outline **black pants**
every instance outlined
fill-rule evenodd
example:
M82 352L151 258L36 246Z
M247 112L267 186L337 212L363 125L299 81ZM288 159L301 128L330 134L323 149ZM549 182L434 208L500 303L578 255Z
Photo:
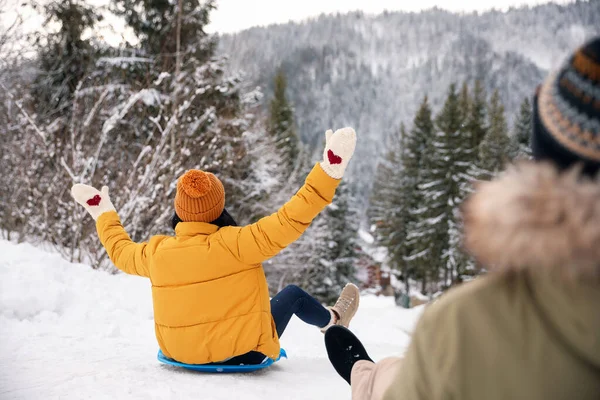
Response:
M278 335L281 338L291 318L294 314L304 322L311 325L321 328L329 324L331 317L330 311L324 307L313 297L297 286L293 285L289 285L271 299L271 311ZM258 352L253 351L242 355L237 356L219 364L231 365L248 364L259 364L267 357L263 354Z

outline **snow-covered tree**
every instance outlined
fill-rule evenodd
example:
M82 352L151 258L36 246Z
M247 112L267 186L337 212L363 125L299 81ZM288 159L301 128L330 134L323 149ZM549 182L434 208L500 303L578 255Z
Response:
M318 299L324 303L331 304L337 299L343 288L347 283L355 283L356 266L357 256L356 242L359 223L357 210L354 209L351 191L347 183L342 182L338 188L334 202L328 206L316 220L311 232L307 232L313 243L313 247L309 257L307 268L301 275L301 286Z
M466 129L471 140L471 148L477 148L485 136L488 128L486 124L487 116L487 102L485 88L482 81L476 79L474 86L473 93L466 122ZM475 152L473 160L475 163L478 159L478 152Z
M462 129L466 131L466 127L469 119L469 115L471 110L471 96L469 92L468 81L464 81L459 96L459 102L458 107L460 115L460 119L462 127Z
M271 101L269 111L269 133L275 140L281 157L283 162L282 168L293 169L298 157L298 136L296 135L293 109L288 100L286 93L287 83L284 71L280 68L274 79L274 95Z
M531 143L530 144L533 127L532 122L532 114L533 112L531 103L528 97L525 97L519 111L519 113L515 121L513 134L511 137L511 159L528 159L532 158Z
M448 237L449 241L446 253L446 269L444 275L444 285L449 286L462 280L462 275L468 270L473 270L472 259L463 251L462 240L462 232L463 224L461 210L461 205L471 191L472 183L476 178L472 167L477 163L477 147L473 145L476 141L473 137L473 133L477 134L481 128L477 120L478 116L482 113L481 104L477 104L477 110L473 110L473 104L467 83L465 82L459 95L458 114L457 121L453 118L438 120L438 126L450 132L448 136L450 140L449 145L451 155L447 173L449 218L448 223ZM481 85L476 83L475 88L480 91L476 96L481 96ZM451 112L445 108L442 112Z
M215 0L112 0L112 10L116 15L124 17L127 24L134 32L145 55L157 58L157 62L161 70L175 70L178 56L183 56L206 62L213 56L217 43L216 37L210 36L205 33L205 26L209 23L210 12L216 8Z
M504 112L504 107L500 100L499 92L495 90L491 98L489 108L489 130L479 146L479 152L480 168L484 171L488 178L493 176L502 169L509 160L509 152L510 140L508 136L508 130Z
M439 168L441 182L432 186L429 190L436 188L428 194L429 201L435 204L444 203L445 211L440 210L433 215L440 242L436 247L442 248L442 256L440 260L443 270L443 280L445 285L451 285L457 276L463 268L464 259L460 247L460 229L461 225L459 207L465 196L464 188L471 179L469 171L472 160L471 138L466 128L466 115L470 107L470 103L467 85L463 86L461 93L457 93L454 85L450 85L447 99L435 122L439 131L436 136L439 140L434 142L433 155L436 159L437 168Z
M102 18L93 7L80 0L69 0L65 1L51 1L43 6L43 13L46 19L44 24L45 28L56 23L59 27L55 33L36 33L35 38L35 45L39 72L32 86L32 100L35 104L36 113L39 117L53 119L64 115L70 111L69 106L73 98L73 94L93 64L98 52L90 38L84 38L84 31L93 28L98 21Z
M404 125L402 124L399 131L389 137L386 144L387 152L378 163L369 206L367 214L370 222L375 229L375 238L382 244L387 244L390 234L396 230L397 226L392 220L391 216L399 211L393 207L395 204L403 206L404 202L398 202L398 197L401 192L401 184L400 180L403 174L403 152L405 151L406 133Z
M464 85L460 93L456 91L455 85L450 85L446 102L433 124L430 111L426 103L422 105L415 119L414 135L423 130L429 131L424 150L418 163L412 163L419 166L416 182L416 189L406 236L408 249L405 259L413 273L412 277L421 281L421 290L430 293L449 286L458 280L469 265L468 257L463 253L461 243L461 232L462 222L459 208L467 193L467 187L473 179L470 169L473 162L473 141L468 128L469 113L472 109L468 86ZM405 167L411 169L411 158L406 158Z
M31 158L30 165L17 176L24 193L21 197L23 212L19 219L27 226L26 235L56 244L59 251L74 260L86 259L96 267L109 265L96 237L94 226L75 205L69 195L69 187L76 182L85 182L99 187L107 183L111 189L111 198L133 240L141 241L153 234L170 231L170 219L173 213L172 200L175 193L176 179L187 169L198 168L216 173L224 183L227 195L226 206L239 223L246 223L267 213L264 199L275 183L270 177L275 166L282 162L276 158L275 147L257 115L261 93L248 87L235 72L227 72L226 57L214 57L215 39L203 32L207 2L183 16L176 5L172 13L161 14L173 29L165 33L162 42L180 42L178 54L152 53L159 38L154 32L148 37L134 29L140 36L139 47L126 49L105 49L93 67L68 76L68 85L60 80L35 81L51 94L53 85L64 86L66 95L60 97L58 112L54 118L32 118L37 114L37 103L29 101L21 116L25 121L24 141L19 151ZM93 19L74 3L65 3L50 9L70 14L81 9L83 17L67 20L80 25L72 29L63 24L58 33L71 38ZM74 40L77 50L94 48ZM152 9L139 9L140 17L152 14ZM40 37L64 45L69 41ZM45 53L41 53L38 61L44 65ZM192 2L181 2L187 11ZM13 107L21 103L12 100Z
M390 137L386 146L387 152L378 165L368 212L369 221L375 229L374 234L379 245L385 246L388 250L389 264L395 269L407 276L406 264L404 260L407 251L406 240L407 227L410 220L410 207L415 188L417 169L408 170L406 158L416 155L410 152L419 152L418 141L408 134L403 123L398 132Z
M12 240L11 233L19 230L22 223L20 218L22 210L19 206L22 194L22 186L17 183L19 174L15 173L23 166L22 154L19 150L23 144L23 134L22 125L24 118L21 110L16 103L18 92L23 90L22 86L23 82L17 73L19 69L14 58L14 43L16 39L16 32L23 20L19 17L9 20L6 15L9 5L7 0L0 0L0 135L3 139L0 149L0 170L5 171L0 176L0 192L4 193L0 198L0 232L6 237Z
M410 270L414 271L414 278L421 280L421 291L427 292L429 282L433 280L437 282L440 269L442 265L443 241L447 242L447 229L441 229L445 221L446 205L443 198L444 170L445 164L442 153L447 153L444 134L437 131L433 123L429 106L426 98L417 114L412 135L420 135L425 141L425 145L420 155L419 172L415 193L415 200L410 211L411 215L407 237L407 243L411 251L405 258Z
M57 244L61 250L71 244L69 231L72 227L64 206L69 180L68 175L61 162L61 157L72 149L68 126L74 114L71 106L81 79L85 77L98 51L89 35L84 34L101 18L89 6L80 1L73 0L62 2L50 2L38 7L46 19L42 28L50 28L49 34L46 30L34 35L35 60L16 57L9 59L16 64L10 67L11 79L0 79L3 101L7 108L11 140L7 141L7 152L20 161L14 164L8 185L15 187L11 192L11 200L20 206L11 213L9 229L19 231L21 239L32 238Z

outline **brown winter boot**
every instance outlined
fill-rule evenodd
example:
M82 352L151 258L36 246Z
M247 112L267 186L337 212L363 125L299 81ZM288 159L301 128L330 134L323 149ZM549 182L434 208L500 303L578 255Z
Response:
M332 314L332 322L320 330L324 333L331 325L340 325L348 328L351 320L355 315L359 305L360 297L359 289L356 285L349 283L344 288L337 301L333 307L328 307L328 308Z

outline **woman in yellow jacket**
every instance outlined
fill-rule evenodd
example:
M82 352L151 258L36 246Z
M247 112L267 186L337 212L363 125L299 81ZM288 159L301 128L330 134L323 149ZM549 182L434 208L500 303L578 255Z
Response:
M245 227L237 227L225 209L225 195L223 185L215 175L197 170L188 171L178 180L175 201L175 236L152 236L148 242L134 243L124 229L110 200L106 186L100 191L90 186L77 184L70 190L74 199L86 209L95 220L99 237L113 263L123 272L151 278L156 338L160 348L167 357L184 363L201 364L218 362L247 363L260 362L264 355L275 360L279 354L279 339L293 313L306 322L324 330L333 325L347 326L358 308L359 290L353 285L346 286L335 306L327 308L296 286L287 287L270 301L267 283L261 263L272 257L300 237L317 215L332 201L335 191L354 152L357 137L353 129L345 128L335 132L327 131L324 159L313 168L304 185L278 212Z

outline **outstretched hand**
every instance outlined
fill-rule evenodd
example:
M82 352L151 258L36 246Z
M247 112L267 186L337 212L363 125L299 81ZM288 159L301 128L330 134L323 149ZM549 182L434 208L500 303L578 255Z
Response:
M81 184L75 184L71 190L71 194L75 201L84 207L92 217L96 221L100 215L106 212L115 211L115 208L110 200L108 187L104 186L100 192L92 186Z
M325 343L329 359L331 363L340 376L350 384L351 382L351 375L352 369L355 363L361 360L372 361L359 339L349 330L342 326L336 325L329 328L325 334Z
M356 132L350 127L337 130L335 133L331 130L326 131L326 144L322 161L321 166L326 173L331 177L335 179L341 179L349 162L353 155L356 144Z

